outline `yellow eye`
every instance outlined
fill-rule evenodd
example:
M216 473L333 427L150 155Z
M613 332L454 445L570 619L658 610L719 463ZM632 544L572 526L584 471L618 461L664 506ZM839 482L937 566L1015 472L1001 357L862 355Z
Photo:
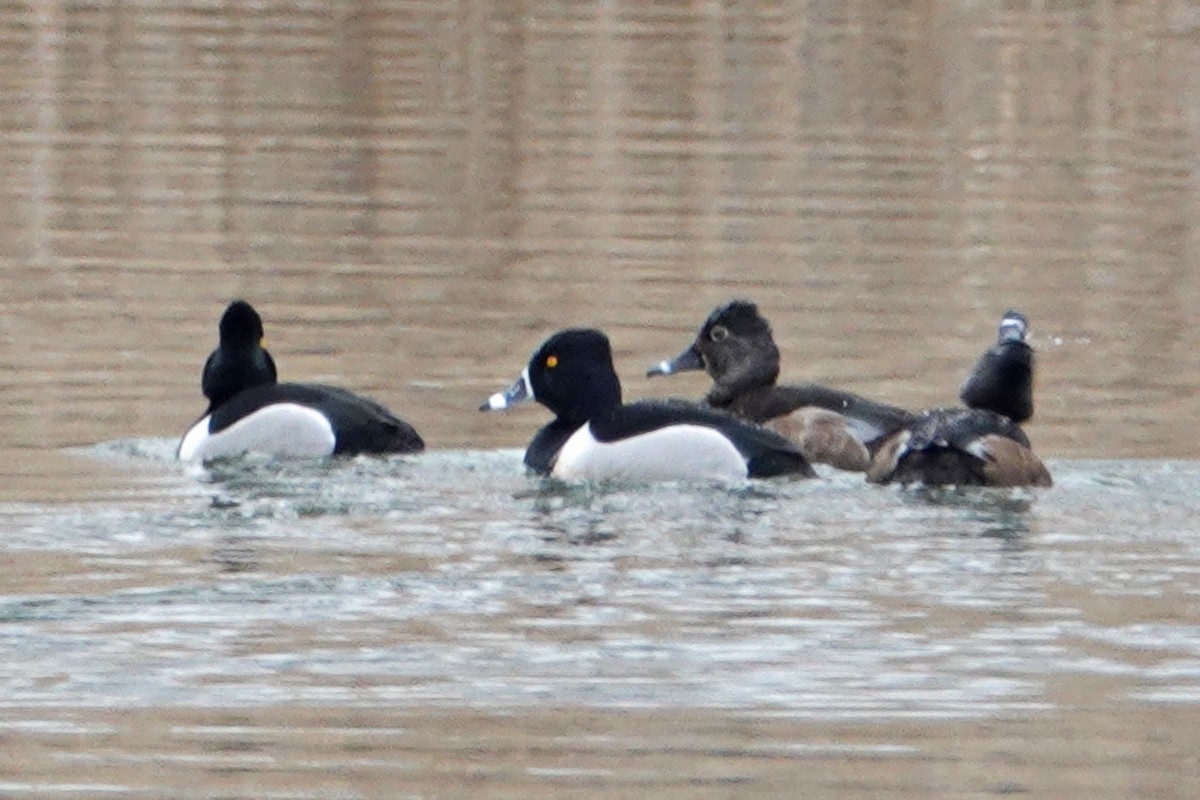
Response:
M547 368L555 368L559 362L557 356L551 355L547 357L545 363Z

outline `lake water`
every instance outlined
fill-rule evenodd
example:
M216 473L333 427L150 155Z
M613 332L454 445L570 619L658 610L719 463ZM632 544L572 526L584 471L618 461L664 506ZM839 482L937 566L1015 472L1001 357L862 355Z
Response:
M80 505L13 504L5 508L7 587L0 605L2 715L8 767L0 787L7 796L382 796L610 796L645 791L668 796L777 796L811 785L815 796L1032 794L1038 796L1186 796L1198 787L1194 750L1200 694L1200 545L1195 534L1200 463L1175 461L1052 461L1059 485L1046 492L881 490L845 473L819 481L767 481L727 486L570 486L522 475L519 450L438 450L422 456L285 464L249 459L185 471L171 461L172 440L114 442L69 455L123 472L130 497Z
M1200 303L1198 12L1189 2L813 3L468 2L187 3L15 4L0 21L5 67L0 82L0 521L0 797L948 798L952 797L1193 798L1200 795L1200 446L1194 432L1200 362L1194 310ZM554 329L587 323L610 333L627 396L702 395L703 375L645 380L646 366L682 350L713 306L738 295L756 300L775 328L788 381L822 381L913 408L952 403L963 375L1009 306L1028 313L1040 362L1031 437L1057 479L1049 491L926 491L871 487L853 475L732 485L566 486L523 475L519 450L547 416L541 408L480 415L477 404L517 375L531 350ZM283 377L339 383L382 400L416 425L432 448L422 456L283 464L251 458L200 469L173 462L175 439L204 407L197 382L224 304L237 295L256 303Z

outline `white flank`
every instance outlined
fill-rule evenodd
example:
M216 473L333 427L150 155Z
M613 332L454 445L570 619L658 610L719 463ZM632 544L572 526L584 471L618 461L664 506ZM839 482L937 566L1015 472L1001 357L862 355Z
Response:
M686 480L726 480L747 478L747 466L744 458L726 437L714 429L693 425L676 425L610 443L597 442L586 424L571 436L560 451L553 470L553 476L569 480L595 480L618 479L653 481Z
M327 418L314 409L295 404L283 403L268 406L253 413L215 434L208 433L211 416L205 416L185 434L180 444L178 456L181 461L204 460L250 452L263 453L280 457L298 458L328 456L334 451L335 435Z

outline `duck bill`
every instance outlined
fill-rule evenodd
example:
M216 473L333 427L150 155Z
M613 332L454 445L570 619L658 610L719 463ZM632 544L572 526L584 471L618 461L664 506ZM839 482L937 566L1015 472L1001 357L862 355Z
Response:
M999 326L999 333L998 337L1000 342L1019 341L1024 341L1027 334L1027 321L1025 317L1017 312L1009 311L1004 316Z
M700 370L704 370L704 363L698 349L694 345L673 359L661 361L646 372L648 378L659 375L669 375L680 372Z
M492 394L480 407L480 411L492 411L505 409L534 400L534 394L529 379L527 368L516 381L505 391Z

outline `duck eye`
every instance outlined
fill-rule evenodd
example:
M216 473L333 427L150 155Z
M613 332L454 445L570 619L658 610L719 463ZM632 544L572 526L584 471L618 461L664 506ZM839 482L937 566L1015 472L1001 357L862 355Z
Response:
M727 338L728 334L728 329L723 326L717 325L710 332L710 339L714 342L720 342Z
M550 369L554 368L560 363L556 355L551 355L546 358L545 362L545 366Z

